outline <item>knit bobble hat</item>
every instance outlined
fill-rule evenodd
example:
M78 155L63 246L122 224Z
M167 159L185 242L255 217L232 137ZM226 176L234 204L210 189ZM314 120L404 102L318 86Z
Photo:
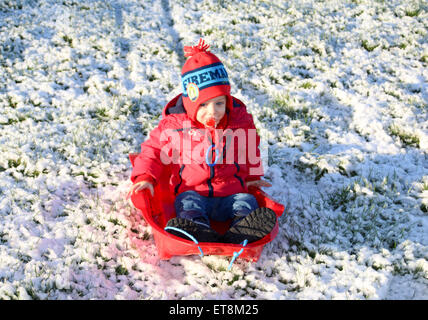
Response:
M194 46L185 46L184 51L185 57L189 57L182 68L181 76L183 93L183 101L184 107L191 120L196 120L196 115L199 105L204 102L219 96L225 95L227 98L227 108L231 107L230 90L230 85L228 75L224 66L217 56L208 51L209 46L204 40L200 39L198 45Z

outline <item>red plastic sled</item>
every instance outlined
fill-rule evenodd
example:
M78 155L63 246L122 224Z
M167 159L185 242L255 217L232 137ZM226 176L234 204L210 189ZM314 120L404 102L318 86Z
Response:
M167 169L163 171L160 181L155 187L155 195L153 198L148 190L131 195L131 200L136 208L140 210L142 215L145 220L152 228L155 243L161 260L166 260L177 255L189 255L200 254L202 249L203 255L217 255L232 256L242 249L244 249L238 257L251 261L258 261L264 246L274 239L278 232L278 220L272 232L258 241L247 244L244 248L242 244L214 243L202 242L197 244L189 239L189 240L175 236L164 230L167 222L176 215L174 207L174 197L169 191L168 183L170 175ZM250 187L249 192L255 196L260 207L267 207L273 210L278 217L283 214L285 207L281 204L274 201L264 192L258 188ZM230 223L211 221L212 228L221 233L226 232ZM129 155L130 161L134 167L134 160L139 155L134 153Z

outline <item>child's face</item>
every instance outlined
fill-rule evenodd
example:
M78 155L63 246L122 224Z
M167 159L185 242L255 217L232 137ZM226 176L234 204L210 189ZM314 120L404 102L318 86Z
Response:
M219 124L225 113L226 109L226 96L222 95L224 96L219 96L212 99L208 100L201 104L199 106L196 116L196 118L198 121L206 126L213 126L211 122L215 122L215 127Z

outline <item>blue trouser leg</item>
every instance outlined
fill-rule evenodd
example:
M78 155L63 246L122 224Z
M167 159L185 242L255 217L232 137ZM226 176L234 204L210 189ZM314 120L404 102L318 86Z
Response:
M192 220L193 222L201 224L205 226L210 227L209 217L208 214L211 210L210 204L207 200L207 198L200 195L194 191L188 191L180 194L176 197L175 204L176 213L177 217Z
M177 217L191 220L197 223L210 227L210 219L217 221L226 221L232 218L232 225L235 224L253 211L259 207L256 199L253 195L246 193L240 193L225 197L217 197L211 198L202 196L194 191L188 191L180 194L176 197L175 204L176 213Z
M253 211L259 207L256 199L253 195L246 193L239 193L233 195L221 198L216 198L216 207L211 216L212 219L218 221L225 221L232 218L232 225L235 224Z

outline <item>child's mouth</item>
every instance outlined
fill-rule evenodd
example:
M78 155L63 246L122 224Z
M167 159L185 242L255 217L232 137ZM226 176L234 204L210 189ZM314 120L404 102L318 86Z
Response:
M213 118L209 118L206 122L206 126L211 127L216 127L216 120Z

